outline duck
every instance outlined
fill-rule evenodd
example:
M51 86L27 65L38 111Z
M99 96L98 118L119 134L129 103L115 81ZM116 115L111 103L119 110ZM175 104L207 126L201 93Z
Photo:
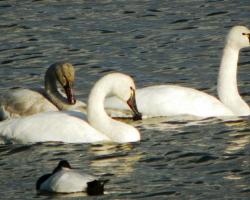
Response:
M76 110L78 109L84 111L86 107L85 103L76 100L73 90L73 85L75 78L75 71L73 65L69 63L63 62L58 62L51 65L47 70L45 74L44 80L45 88L36 88L32 89L17 87L12 88L5 92L0 95L0 121L5 120L11 118L31 115L42 112L54 111L63 110L70 110L68 109ZM66 98L59 92L57 86L57 81L63 87L66 95Z
M109 181L107 180L103 180L96 176L95 176L88 174L83 174L73 169L67 160L60 160L56 168L51 172L53 173L46 174L42 176L37 180L36 185L36 190L40 192L59 193L68 193L85 192L89 195L100 195L104 193L104 185Z
M229 32L227 36L220 65L220 66L217 84L217 90L219 99L209 94L192 88L171 84L151 86L137 89L137 94L136 98L138 109L142 114L143 118L155 117L176 116L186 115L204 118L211 117L226 117L245 116L250 115L250 109L246 102L243 100L238 91L237 84L237 69L239 54L240 50L250 46L250 30L244 26L234 26ZM108 97L105 102L105 108L110 109L114 109L110 116L122 117L129 117L128 111L128 107L116 97ZM118 116L115 110L119 111Z
M89 95L87 110L87 121L83 120L77 113L70 111L55 111L39 113L34 115L11 119L0 122L0 143L18 143L25 144L29 143L46 142L82 143L97 143L110 142L123 143L140 141L140 133L136 128L130 125L112 118L107 114L104 108L104 101L107 95L115 95L121 100L126 102L134 113L136 119L141 119L141 115L138 111L136 103L135 84L132 78L126 74L118 73L112 73L104 76L95 83Z

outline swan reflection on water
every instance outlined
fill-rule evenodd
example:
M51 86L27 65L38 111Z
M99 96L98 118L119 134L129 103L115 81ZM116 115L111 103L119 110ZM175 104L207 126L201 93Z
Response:
M248 129L249 125L249 122L245 120L240 121L232 122L231 122L225 125L230 126L236 129L236 132L231 133L229 134L230 138L228 142L228 145L225 150L225 153L230 154L232 154L240 151L244 149L250 142L250 130Z
M132 150L136 147L133 146L137 144L127 143L129 144L111 144L93 145L89 148L88 153L93 157L90 162L90 167L95 171L98 173L98 170L103 169L105 169L105 173L108 173L113 174L116 176L126 176L131 174L134 172L136 163L144 156L139 152L135 152Z

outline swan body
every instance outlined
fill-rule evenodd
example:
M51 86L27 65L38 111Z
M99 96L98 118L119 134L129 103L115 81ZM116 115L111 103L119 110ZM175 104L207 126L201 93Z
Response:
M53 142L76 143L94 143L110 141L109 138L92 127L85 121L74 116L74 114L66 112L57 112L46 112L20 118L15 118L1 122L0 123L0 143L8 143L8 142L25 144L29 143L46 142Z
M73 94L72 87L75 77L75 73L74 68L71 64L67 63L55 63L48 68L45 75L45 89L39 88L32 89L20 88L18 87L10 89L6 92L0 95L0 120L4 120L10 118L22 116L26 116L41 112L53 111L60 110L67 110L72 108L76 108L76 101ZM65 98L57 89L57 81L61 84L65 91L67 97Z
M243 26L235 26L230 31L227 37L225 46L222 57L218 79L218 87L217 85L219 99L200 91L190 88L172 85L159 85L137 89L137 99L136 97L137 105L139 110L145 118L148 117L171 116L176 115L191 115L201 117L243 116L250 115L250 109L249 107L239 94L237 86L237 66L240 49L250 46L250 30ZM129 117L128 113L128 106L115 97L111 97L105 100L105 108L114 110L111 114L111 116L122 117ZM116 113L115 110L123 110L125 114Z
M79 173L75 170L71 168L70 164L65 160L63 160L59 162L58 166L54 169L52 173L41 176L38 180L36 184L36 189L40 191L48 192L61 193L69 193L82 192L86 192L90 195L98 195L103 194L104 190L104 184L108 181L106 180L100 180L100 178L92 175Z
M98 81L94 86L89 96L88 107L88 122L81 119L82 115L81 113L72 111L68 112L46 112L20 118L11 119L0 122L0 138L2 139L2 143L10 142L21 143L30 143L54 141L69 143L85 143L108 142L108 141L122 143L140 141L140 134L137 129L127 124L114 120L108 116L104 109L104 100L107 95L112 94L117 96L124 101L133 102L132 108L136 112L137 110L135 101L130 101L135 99L135 86L132 78L126 75L118 73L114 73L105 76Z
M175 85L158 85L156 86L146 87L141 89L137 89L136 101L138 106L138 110L142 113L144 118L151 117L167 116L184 115L195 115L200 117L219 116L223 113L227 116L233 115L232 111L224 105L216 98L205 93L191 88L183 87ZM124 115L115 111L111 112L111 116L118 117L129 117L132 115L127 112L128 108L127 105L115 97L110 97L105 103L105 107L109 109L111 108L119 110L125 110Z
M31 115L35 113L51 111L56 111L59 109L40 93L36 91L28 89L22 88L11 88L9 92L4 95L4 99L0 97L1 101L1 105L0 110L1 108L0 117L1 119L5 119L13 117L24 116Z

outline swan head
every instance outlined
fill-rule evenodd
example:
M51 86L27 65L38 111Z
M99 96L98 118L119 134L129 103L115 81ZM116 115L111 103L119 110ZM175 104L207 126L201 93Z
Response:
M230 31L227 37L227 44L233 47L234 48L240 49L242 48L249 47L250 45L250 31L247 27L243 26L234 26Z
M115 83L113 84L111 93L116 96L123 101L127 103L130 108L133 112L134 113L133 118L135 120L141 120L142 118L142 116L140 112L138 111L136 101L136 94L135 90L136 90L135 84L133 80L130 76L120 73L112 73L108 75L105 76L112 78L114 81L115 79Z
M58 81L61 84L65 91L67 97L68 103L72 104L72 105L76 103L76 100L74 96L73 90L73 86L75 79L75 71L73 66L69 63L57 63L53 64L55 68L55 74Z

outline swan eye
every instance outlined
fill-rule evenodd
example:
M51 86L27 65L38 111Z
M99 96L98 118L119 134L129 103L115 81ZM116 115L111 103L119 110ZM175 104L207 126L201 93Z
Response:
M250 33L242 33L242 35L247 36L248 40L249 38L249 44L250 42Z
M249 37L250 37L250 33L242 33L242 35Z
M75 86L74 85L74 82L69 79L68 78L67 76L63 75L62 80L62 84L63 86L67 86L67 85L71 87Z
M74 82L73 82L70 80L65 76L64 77L66 84L70 86L71 87L75 86L74 85Z
M131 96L134 96L135 94L135 89L132 87L130 87L131 92Z
M62 78L62 84L63 86L67 85L68 82L66 77L63 75Z

